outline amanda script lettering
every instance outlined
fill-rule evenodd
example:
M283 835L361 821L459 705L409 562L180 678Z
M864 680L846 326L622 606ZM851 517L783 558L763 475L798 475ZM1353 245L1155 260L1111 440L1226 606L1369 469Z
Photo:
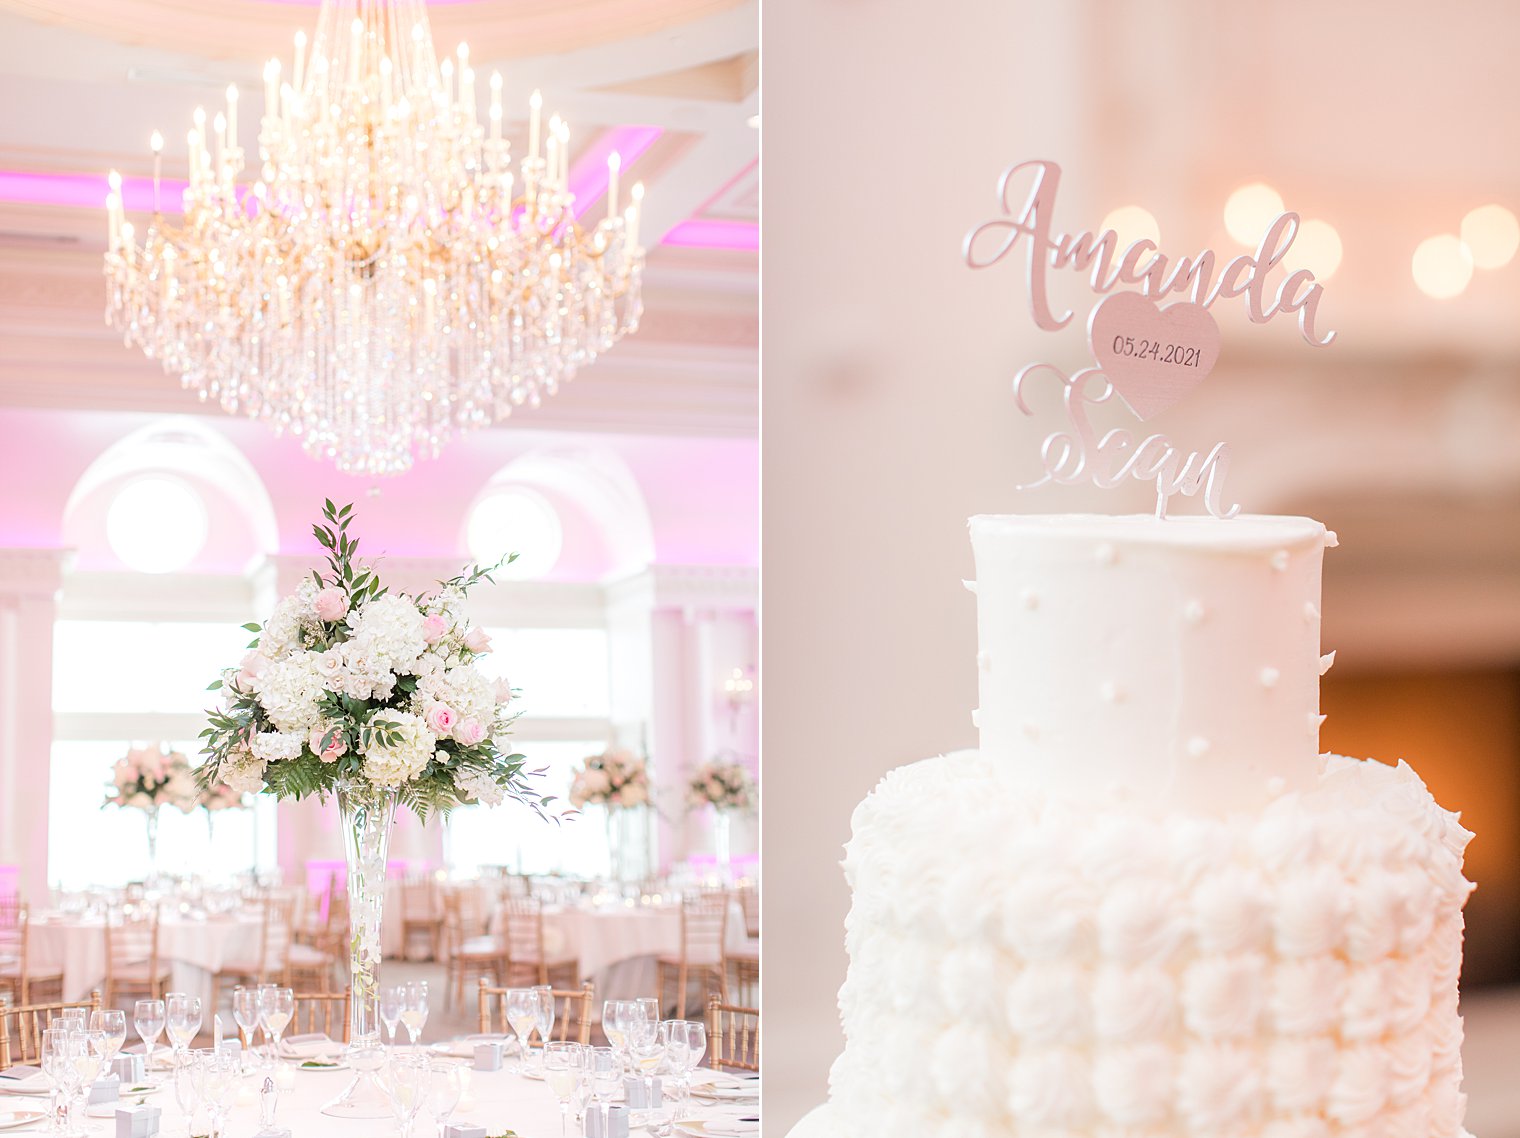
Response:
M1040 328L1053 331L1068 325L1074 314L1069 310L1059 315L1050 310L1046 275L1051 268L1089 272L1092 291L1102 295L1121 285L1136 285L1144 295L1158 300L1174 292L1188 294L1192 301L1208 309L1217 299L1244 296L1249 319L1263 324L1279 313L1297 313L1301 335L1312 345L1327 346L1337 334L1332 330L1321 334L1316 327L1317 309L1324 290L1307 269L1288 273L1269 300L1266 279L1290 249L1299 227L1298 215L1284 212L1270 226L1255 252L1232 258L1215 279L1216 254L1211 250L1173 260L1146 239L1130 244L1114 264L1119 242L1115 231L1052 234L1051 221L1060 175L1059 166L1047 161L1028 161L1011 166L1000 178L999 191L1005 216L983 222L965 237L964 256L970 268L989 268L1025 244L1032 316ZM1021 207L1010 202L1020 173L1033 170L1033 184Z

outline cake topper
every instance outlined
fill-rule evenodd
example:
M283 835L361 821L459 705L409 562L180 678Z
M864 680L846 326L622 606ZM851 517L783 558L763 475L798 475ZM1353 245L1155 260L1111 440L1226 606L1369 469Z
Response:
M1264 324L1279 314L1296 314L1300 334L1311 346L1328 346L1337 334L1317 327L1323 287L1308 269L1290 272L1270 294L1267 279L1287 254L1299 229L1299 215L1285 211L1271 223L1255 251L1232 258L1215 274L1219 259L1212 249L1173 260L1149 239L1134 240L1120 255L1115 231L1054 234L1051 219L1061 171L1055 163L1035 160L1018 163L1004 171L997 186L1003 214L979 224L966 235L963 252L967 264L976 270L991 267L1024 247L1031 313L1038 328L1053 331L1067 327L1075 313L1052 311L1046 282L1051 268L1087 273L1089 287L1102 298L1089 315L1086 331L1095 363L1068 376L1053 365L1033 362L1020 370L1012 384L1017 407L1032 415L1023 390L1031 377L1047 371L1061 383L1068 429L1052 432L1042 443L1043 477L1021 489L1047 484L1087 482L1108 489L1130 478L1156 483L1156 517L1165 518L1170 497L1202 495L1207 511L1218 518L1234 517L1239 505L1224 506L1222 495L1229 462L1228 443L1218 443L1206 454L1181 452L1159 432L1138 440L1130 430L1112 429L1099 438L1086 410L1117 395L1142 423L1178 402L1205 380L1218 359L1222 336L1209 308L1221 299L1242 298L1250 321ZM1033 183L1021 206L1013 196L1024 172L1033 171ZM1163 307L1157 302L1175 292L1190 298ZM1124 285L1138 286L1138 291L1114 291Z

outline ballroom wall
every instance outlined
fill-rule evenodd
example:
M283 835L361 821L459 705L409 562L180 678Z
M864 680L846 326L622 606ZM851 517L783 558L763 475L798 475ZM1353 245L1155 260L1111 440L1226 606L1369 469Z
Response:
M1035 330L1019 265L972 273L960 261L962 235L995 212L997 174L1020 159L1051 158L1065 170L1054 219L1060 231L1095 228L1111 208L1141 202L1158 218L1162 248L1181 255L1211 244L1234 255L1221 210L1233 187L1266 179L1296 208L1339 227L1345 259L1327 285L1322 315L1341 335L1329 349L1310 349L1291 326L1251 326L1238 308L1221 305L1222 362L1194 398L1154 422L1187 449L1231 441L1230 494L1250 511L1310 513L1342 534L1326 561L1324 645L1340 652L1326 689L1326 742L1347 753L1427 764L1446 804L1485 826L1472 848L1480 885L1469 930L1474 968L1518 959L1506 856L1517 755L1502 692L1520 657L1520 301L1520 266L1478 275L1460 298L1437 302L1414 287L1409 257L1425 236L1454 230L1466 210L1495 199L1515 208L1520 162L1505 144L1520 113L1516 73L1508 57L1520 14L1496 1L1440 10L1408 3L1230 5L1078 3L962 6L777 2L764 10L767 67L787 80L768 89L764 322L766 913L767 992L767 1132L779 1134L826 1093L826 1071L841 1042L835 1010L848 894L837 866L854 806L888 768L976 742L974 598L959 583L973 575L964 519L975 512L1147 511L1144 490L1013 489L1036 474L1040 438L1052 425L1019 416L1008 386L1018 366L1040 358L1070 369L1084 356L1079 326L1058 335Z
M612 741L651 754L662 813L658 854L666 865L711 848L706 815L685 813L679 798L685 770L723 750L756 762L758 732L753 703L731 708L722 695L722 681L736 666L753 675L757 664L757 448L753 439L489 430L458 439L445 455L397 479L369 481L341 477L258 425L222 417L171 417L113 411L0 409L0 616L0 864L20 864L22 891L35 896L47 887L47 773L53 732L50 654L54 616L249 620L258 617L321 557L310 531L324 497L355 502L363 555L383 557L382 570L401 587L423 589L466 562L466 521L476 497L501 481L531 487L551 503L564 528L564 549L544 578L481 586L472 611L481 624L607 628L612 716L596 730ZM106 508L119 487L155 469L171 471L199 489L211 509L207 546L185 570L162 579L130 571L117 560L105 535ZM340 837L314 804L281 804L279 863L292 876L311 858L341 858ZM531 756L533 739L588 738L586 724L532 716L533 675L513 673L529 712L519 724L520 747ZM401 821L393 856L435 866L442 862L441 828ZM101 684L131 661L102 660ZM736 833L736 853L753 851L754 834ZM161 716L175 739L196 734Z

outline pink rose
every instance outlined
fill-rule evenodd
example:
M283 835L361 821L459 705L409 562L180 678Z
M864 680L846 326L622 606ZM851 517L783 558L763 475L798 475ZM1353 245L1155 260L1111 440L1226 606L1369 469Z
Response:
M271 662L256 649L245 654L240 664L240 670L236 678L236 683L239 688L245 690L250 690L267 670Z
M471 629L464 638L464 646L473 653L482 654L490 650L491 639L482 628L477 627Z
M447 735L457 722L457 717L451 708L445 703L435 702L427 706L424 716L427 727L437 735Z
M348 610L348 599L343 591L334 587L326 587L316 594L313 604L316 615L325 622L335 622L343 619Z
M497 703L502 706L508 705L512 698L511 685L507 678L503 677L496 680L494 684L494 696Z
M463 746L472 747L480 743L484 738L486 733L485 728L478 720L472 718L463 720L456 725L453 732L454 739Z
M330 727L319 726L312 729L308 740L308 744L312 752L325 762L332 762L346 753L346 744L340 731ZM327 749L322 750L322 740L329 730L334 730L334 737Z
M423 637L426 643L432 644L445 635L449 627L449 623L446 617L440 614L432 614L424 617L422 624Z

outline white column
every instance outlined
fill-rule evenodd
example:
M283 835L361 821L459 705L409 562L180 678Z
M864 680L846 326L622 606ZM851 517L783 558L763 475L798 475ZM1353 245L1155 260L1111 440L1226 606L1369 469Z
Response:
M42 903L47 897L48 823L52 733L52 655L57 602L69 551L54 549L0 549L0 864L18 865L21 896Z

